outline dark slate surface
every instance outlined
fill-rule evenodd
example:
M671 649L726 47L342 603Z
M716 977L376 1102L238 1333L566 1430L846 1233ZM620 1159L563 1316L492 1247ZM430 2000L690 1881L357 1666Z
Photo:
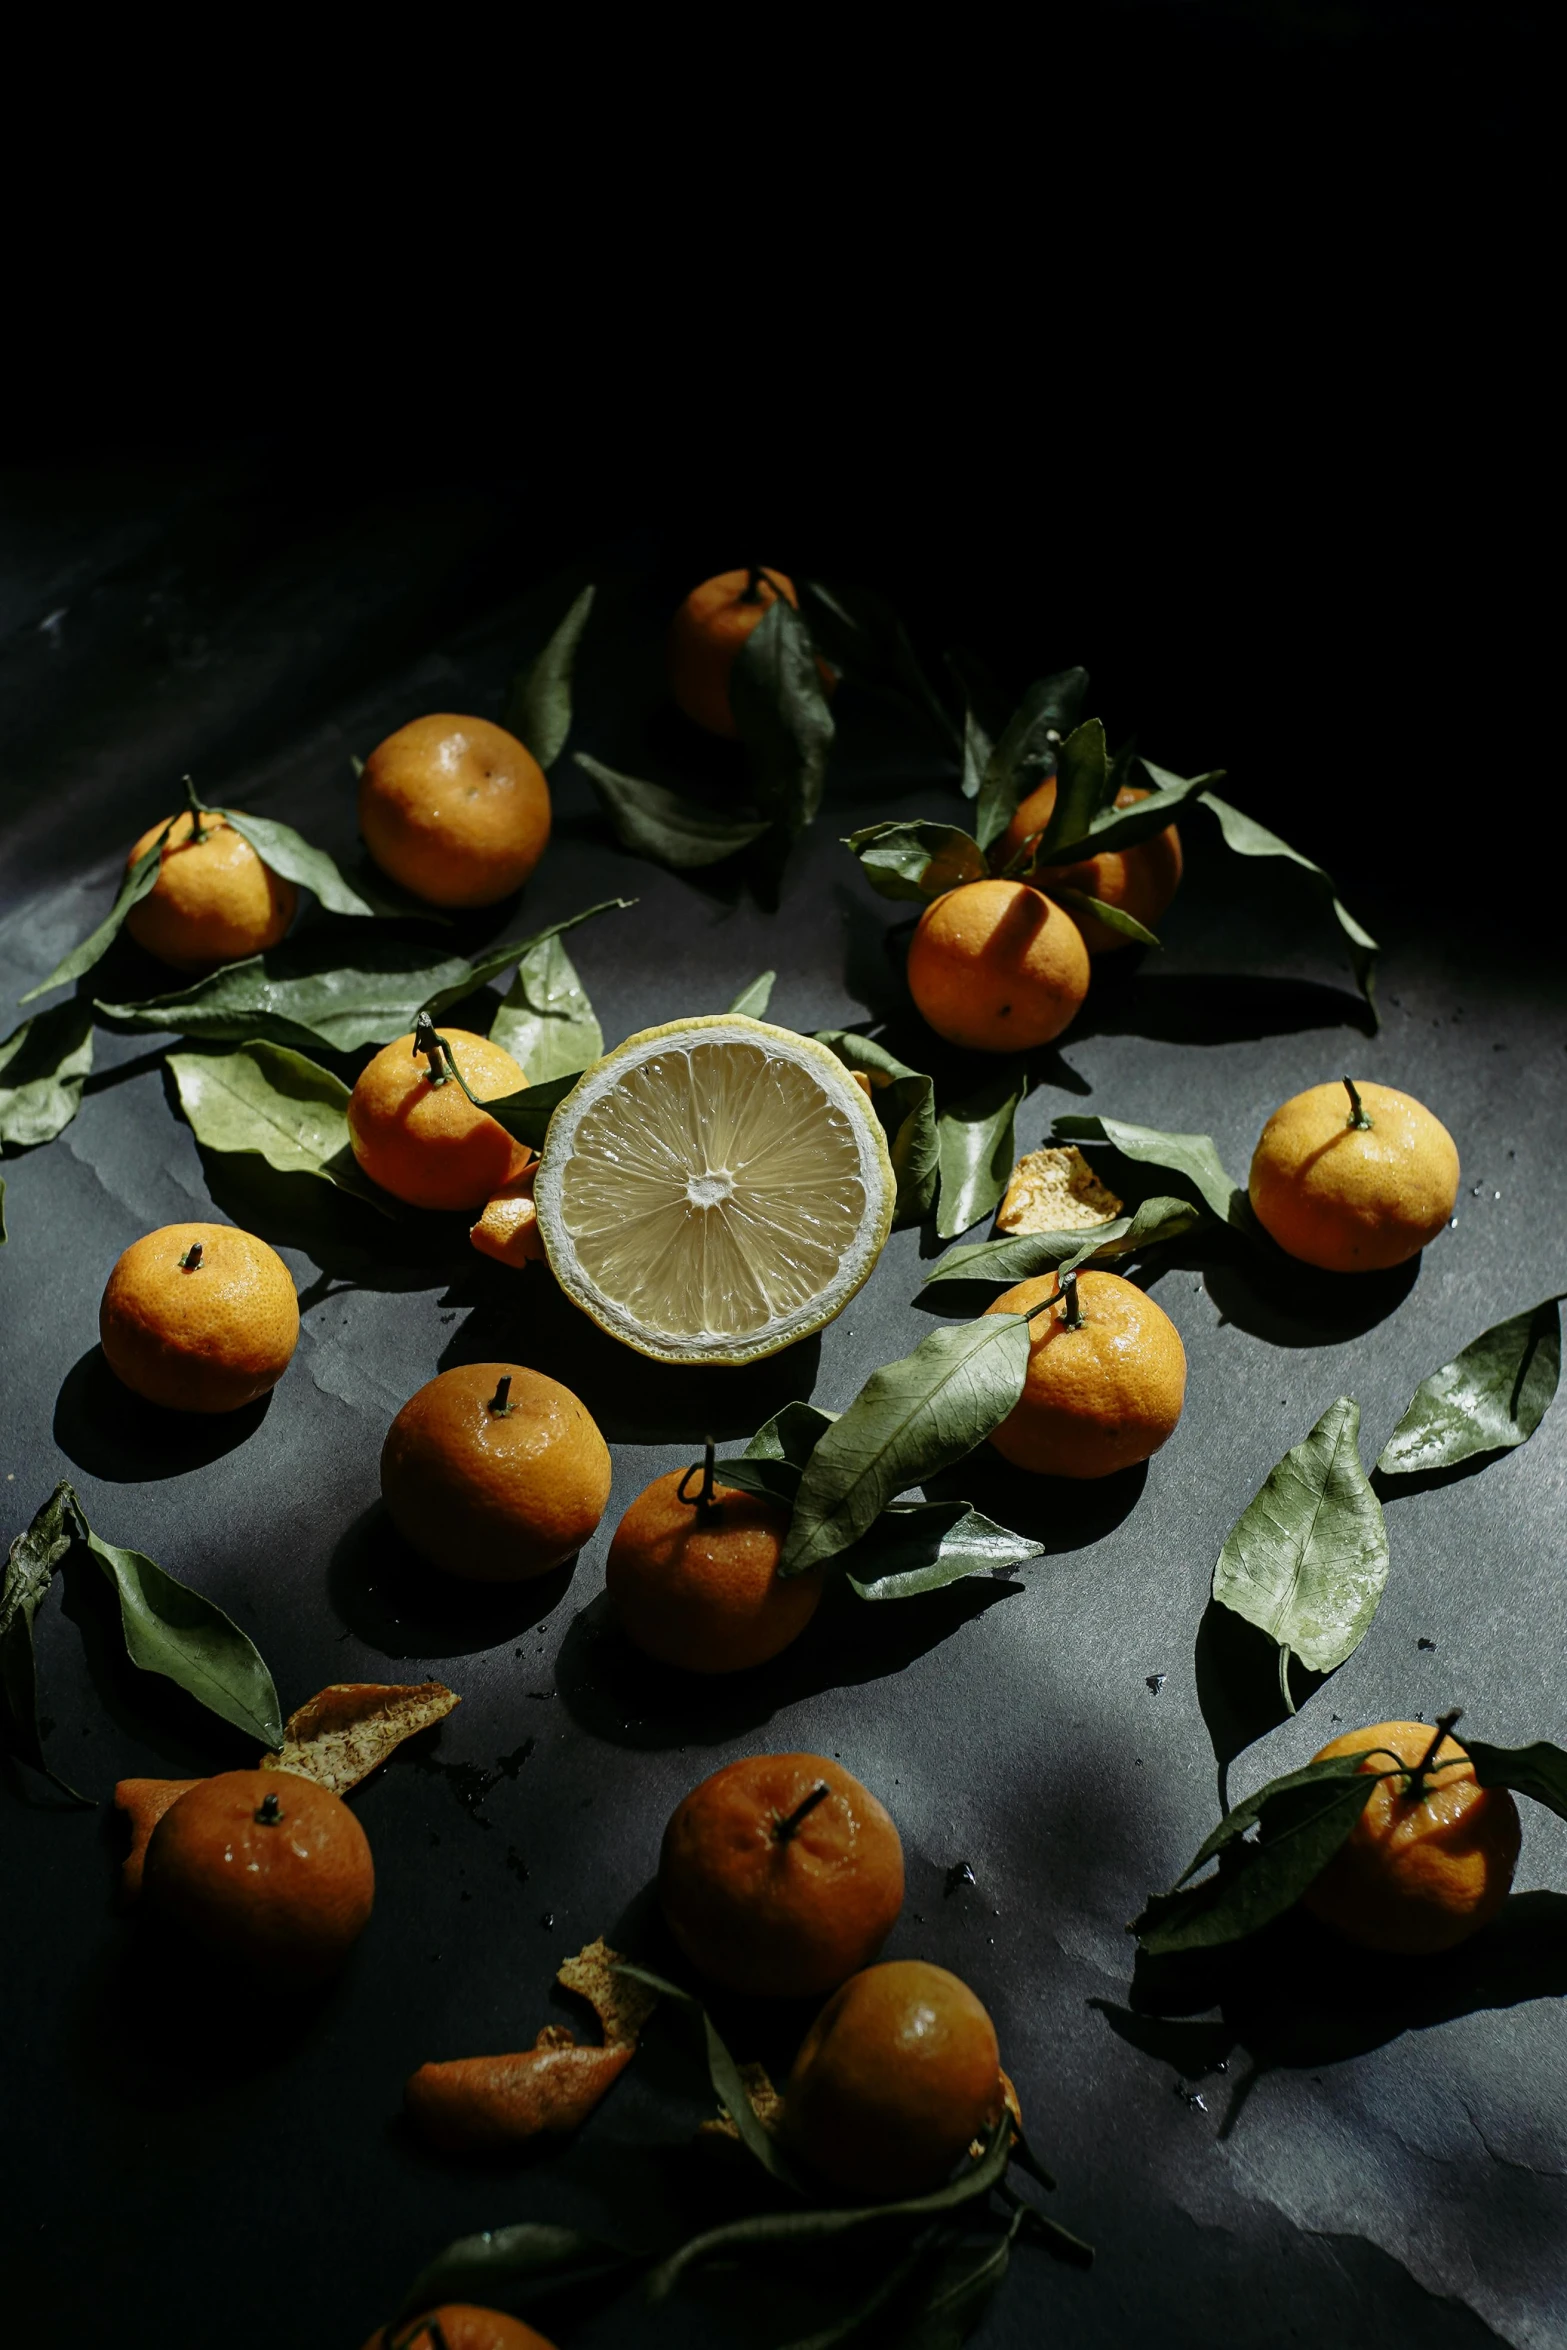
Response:
M601 1339L550 1288L479 1261L444 1224L396 1237L322 1189L198 1153L149 1039L104 1036L81 1116L56 1145L6 1162L11 1242L0 1257L0 1475L7 1535L68 1475L96 1526L210 1591L256 1635L289 1706L329 1680L447 1678L461 1710L354 1798L378 1861L377 1915L337 1993L301 2032L211 2005L181 1961L145 1953L115 1911L116 1821L7 1794L7 2307L35 2343L153 2344L354 2345L451 2236L526 2215L648 2235L669 2219L672 2145L701 2110L676 2042L656 2037L576 2144L540 2164L477 2173L430 2157L398 2120L400 2082L419 2061L527 2043L549 2013L552 1966L639 1903L669 1808L694 1780L733 1755L785 1746L838 1754L891 1805L909 1856L909 1903L890 1948L951 1964L989 2003L1065 2222L1099 2247L1087 2276L1024 2252L979 2339L1078 2345L1560 2343L1567 2320L1567 1901L1567 1828L1531 1809L1514 1901L1469 1955L1407 1972L1316 1939L1174 1994L1133 1978L1125 1920L1182 1865L1215 1816L1212 1645L1198 1635L1219 1543L1271 1464L1341 1392L1360 1398L1369 1462L1418 1379L1491 1321L1562 1285L1564 981L1542 953L1477 970L1460 930L1372 874L1355 903L1387 942L1382 1033L1367 1037L1342 961L1303 888L1228 862L1200 817L1162 955L1100 987L1023 1112L1026 1147L1069 1105L1213 1134L1234 1173L1275 1103L1346 1065L1419 1094L1453 1129L1465 1170L1457 1224L1405 1281L1266 1283L1214 1242L1159 1260L1146 1276L1183 1335L1192 1370L1183 1425L1146 1474L1066 1492L975 1469L968 1491L1049 1545L1017 1585L980 1584L886 1610L833 1605L777 1665L722 1689L681 1691L620 1648L597 1605L608 1533L624 1504L711 1424L738 1438L793 1394L842 1407L868 1371L928 1330L918 1233L895 1236L867 1290L820 1339L742 1375L675 1375ZM227 485L188 467L134 491L57 506L11 540L2 697L9 756L0 982L9 1001L98 918L125 850L190 765L211 797L285 817L344 855L353 847L350 755L429 707L496 711L507 675L592 570L606 583L583 659L577 743L620 765L733 785L659 710L659 638L669 590L652 546L624 545L518 594L483 499L397 506L330 530L210 522ZM773 1016L804 1029L886 1015L911 1039L889 942L900 915L866 890L836 836L895 808L958 813L924 744L848 693L828 805L771 912L733 882L679 880L621 855L570 764L557 771L557 837L515 920L521 931L615 891L639 900L572 941L608 1036L723 1004L763 966L779 969ZM1305 1758L1338 1727L1460 1703L1495 1742L1563 1735L1560 1547L1567 1419L1558 1408L1529 1447L1477 1474L1389 1501L1393 1571L1375 1627L1341 1674L1233 1762L1233 1794ZM573 1572L479 1608L409 1566L377 1509L377 1454L391 1413L443 1363L499 1356L542 1366L583 1394L615 1454L611 1513ZM113 1388L95 1352L96 1300L117 1252L156 1224L210 1214L251 1225L280 1247L302 1290L300 1351L264 1412L192 1432L153 1424ZM108 1658L99 1601L76 1569L40 1624L53 1753L101 1797L121 1773L210 1770L244 1754ZM570 2334L582 2345L692 2340L691 2308L656 2322L630 2303ZM98 993L150 992L156 974L127 945L99 975Z

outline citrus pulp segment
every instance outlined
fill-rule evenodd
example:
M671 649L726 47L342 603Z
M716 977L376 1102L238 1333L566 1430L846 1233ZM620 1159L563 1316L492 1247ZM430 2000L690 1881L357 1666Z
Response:
M668 1362L734 1364L768 1355L820 1328L841 1310L869 1275L890 1229L896 1189L882 1132L847 1071L826 1049L793 1032L734 1014L686 1020L636 1034L590 1069L551 1118L535 1189L540 1231L552 1269L565 1292L602 1327L640 1352Z

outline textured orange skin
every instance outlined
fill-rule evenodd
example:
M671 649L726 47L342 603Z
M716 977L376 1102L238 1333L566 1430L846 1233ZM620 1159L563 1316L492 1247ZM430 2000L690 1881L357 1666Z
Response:
M166 1811L199 1781L133 1777L117 1782L114 1793L114 1806L126 1815L131 1833L131 1846L122 1864L121 1879L122 1896L128 1905L140 1896L146 1849L154 1830Z
M545 2045L513 2054L423 2065L405 2084L405 2104L412 2119L432 2144L442 2151L466 2155L509 2151L543 2134L568 2134L582 2124L632 2059L634 2043L616 2045Z
M524 1172L487 1201L469 1235L471 1246L495 1260L518 1270L543 1259L545 1254L539 1228L534 1197L535 1161Z
M346 1112L352 1148L359 1166L379 1186L407 1204L431 1210L472 1211L518 1179L532 1163L532 1154L472 1103L455 1078L433 1085L427 1059L414 1053L412 1032L384 1047L365 1067L352 1090ZM482 1099L496 1098L523 1088L528 1080L514 1059L488 1039L466 1030L442 1027L465 1080Z
M660 1858L659 1895L666 1922L686 1956L711 1981L739 1993L790 1998L821 1996L873 1959L899 1916L905 1888L902 1849L896 1826L874 1796L836 1762L805 1753L744 1758L714 1773L683 1798L666 1827ZM823 1780L832 1791L785 1841L774 1828Z
M776 1570L789 1522L788 1509L731 1487L716 1484L710 1506L702 1510L676 1496L684 1477L690 1495L700 1490L700 1473L674 1471L655 1480L626 1510L609 1549L606 1571L607 1592L620 1626L637 1646L658 1661L703 1674L719 1674L748 1669L778 1654L802 1633L819 1605L823 1580L815 1572L780 1582Z
M381 1460L382 1495L392 1519L406 1539L438 1568L467 1580L498 1582L525 1580L548 1572L578 1551L597 1529L609 1496L612 1463L597 1423L572 1391L545 1375L513 1365L493 1364L454 1367L426 1383L400 1411L387 1434ZM488 1409L502 1375L510 1375L510 1410L502 1415Z
M208 1949L281 1975L313 1980L336 1969L369 1920L374 1896L374 1868L363 1828L339 1797L297 1773L256 1770L233 1771L195 1783L163 1814L148 1843L143 1870L143 1896L147 1909ZM260 1824L255 1816L269 1796L276 1799L282 1816L276 1825Z
M1341 1082L1318 1085L1286 1101L1267 1122L1252 1159L1248 1187L1252 1209L1278 1245L1296 1259L1335 1273L1383 1270L1411 1259L1446 1226L1456 1202L1460 1173L1457 1149L1445 1126L1413 1098L1378 1084L1356 1081L1363 1106L1373 1122L1369 1132L1349 1126L1349 1098Z
M1086 995L1090 974L1089 955L1074 919L1040 892L1016 880L986 879L944 893L925 908L910 944L906 975L916 1006L929 1025L948 1042L974 1050L1003 1053L1030 1050L1055 1038L1068 1026Z
M798 609L798 596L792 581L776 568L761 574L755 603L740 601L749 576L744 568L719 574L696 587L676 611L666 652L672 696L683 712L706 731L730 740L739 737L729 700L729 677L736 654L779 594Z
M1423 1955L1451 1948L1489 1922L1508 1896L1520 1847L1521 1825L1512 1794L1504 1788L1480 1788L1462 1745L1447 1736L1438 1750L1437 1762L1453 1761L1455 1767L1441 1771L1422 1800L1411 1800L1406 1779L1385 1779L1375 1789L1347 1841L1301 1897L1307 1909L1351 1940L1376 1951ZM1385 1770L1394 1758L1414 1766L1431 1746L1431 1725L1393 1720L1339 1735L1317 1753L1317 1761L1372 1748L1390 1748L1391 1754L1369 1755L1361 1770Z
M999 2050L992 2019L969 1987L944 1969L918 1960L885 1962L855 1975L826 2004L801 2045L785 2095L784 2130L790 2144L833 2184L854 2197L894 2199L938 2188L970 2143L994 2125L1004 2106Z
M1085 1271L1076 1276L1083 1326L1075 1331L1064 1326L1064 1305L1037 1317L1031 1325L1030 1357L1022 1396L989 1440L1010 1463L1029 1472L1081 1479L1103 1477L1151 1457L1175 1430L1184 1402L1186 1359L1178 1332L1160 1307L1132 1283L1106 1272ZM987 1313L1023 1313L1056 1293L1054 1273L1019 1282L985 1309Z
M385 739L371 755L358 781L359 827L371 856L384 873L426 903L455 908L488 906L514 893L532 873L549 841L552 805L544 773L526 747L506 730L482 718L437 714L412 721Z
M217 1415L242 1408L269 1391L285 1372L297 1344L299 1325L297 1292L287 1266L265 1242L230 1225L191 1223L161 1228L130 1245L112 1269L100 1306L99 1328L104 1354L116 1376L137 1394L167 1409ZM203 1247L200 1265L188 1269L178 1262L198 1240Z
M396 2320L376 2330L362 2350L442 2350L522 2350L555 2350L554 2344L524 2322L506 2314L467 2304L443 2303L418 2320Z
M296 886L271 871L218 811L202 814L203 841L192 840L195 819L188 810L177 816L164 844L153 889L126 916L125 927L138 944L170 966L182 971L203 972L225 962L256 954L278 943L288 930L297 907ZM134 844L126 861L126 875L152 846L163 826L151 826Z
M1179 833L1173 824L1149 840L1122 851L1111 850L1072 865L1039 866L1031 876L1034 885L1046 891L1071 887L1125 912L1154 931L1174 897L1184 871ZM1043 831L1053 812L1057 789L1056 778L1049 778L1021 801L1001 843L1003 863L1019 852L1029 837ZM1097 917L1075 909L1071 912L1091 956L1125 948L1135 943L1106 927ZM1146 788L1126 786L1117 791L1115 806L1124 809L1150 796Z

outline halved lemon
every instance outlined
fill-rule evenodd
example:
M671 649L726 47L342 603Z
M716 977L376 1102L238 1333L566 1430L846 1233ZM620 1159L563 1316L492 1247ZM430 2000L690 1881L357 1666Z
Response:
M771 1354L821 1328L842 1310L872 1270L890 1229L896 1187L881 1129L848 1071L824 1048L797 1033L731 1013L671 1023L633 1036L594 1065L554 1111L534 1186L539 1230L560 1287L600 1326L642 1353L664 1361L733 1365Z

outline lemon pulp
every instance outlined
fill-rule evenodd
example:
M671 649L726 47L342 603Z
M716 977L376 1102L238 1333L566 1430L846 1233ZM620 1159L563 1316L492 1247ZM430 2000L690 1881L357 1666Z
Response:
M556 1278L593 1319L638 1350L662 1359L735 1363L773 1352L831 1320L866 1279L890 1228L894 1185L880 1129L843 1066L810 1039L736 1014L677 1023L633 1037L590 1070L552 1118L535 1189L541 1232Z

